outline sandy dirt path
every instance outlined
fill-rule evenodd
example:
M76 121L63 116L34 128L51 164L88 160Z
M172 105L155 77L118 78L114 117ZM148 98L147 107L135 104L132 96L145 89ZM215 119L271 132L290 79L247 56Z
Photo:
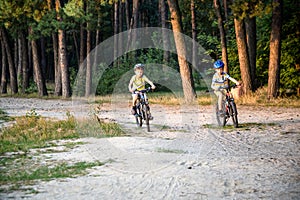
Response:
M233 129L219 129L212 127L214 120L212 113L213 108L209 106L191 106L187 107L152 105L151 108L154 118L151 124L151 132L146 132L145 128L137 128L126 104L116 102L109 105L103 105L97 115L101 118L113 120L120 124L129 136L103 139L87 138L79 139L86 143L67 152L43 154L48 161L64 160L69 162L86 161L111 161L102 166L90 169L88 175L75 178L61 179L56 179L49 181L40 181L32 187L39 193L35 194L26 194L20 191L16 191L9 194L0 194L1 199L13 198L44 199L188 199L300 199L300 108L259 108L238 106L240 123L243 128ZM0 98L0 107L13 116L22 115L34 108L37 113L43 116L59 118L64 118L68 111L82 116L89 113L90 108L86 105L78 105L71 101L28 99Z

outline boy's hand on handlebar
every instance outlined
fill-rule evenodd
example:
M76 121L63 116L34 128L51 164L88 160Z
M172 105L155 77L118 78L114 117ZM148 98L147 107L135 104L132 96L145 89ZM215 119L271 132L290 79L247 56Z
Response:
M151 88L153 91L156 87L157 86L152 86Z

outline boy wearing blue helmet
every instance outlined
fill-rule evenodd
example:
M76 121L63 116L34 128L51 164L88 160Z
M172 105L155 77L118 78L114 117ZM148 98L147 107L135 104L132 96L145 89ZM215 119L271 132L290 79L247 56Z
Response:
M214 64L215 74L213 75L211 87L216 95L218 99L218 104L219 114L221 115L223 114L222 109L222 100L224 99L225 95L224 87L228 79L233 82L237 85L240 85L238 81L231 77L225 72L224 71L224 64L221 60L217 60Z

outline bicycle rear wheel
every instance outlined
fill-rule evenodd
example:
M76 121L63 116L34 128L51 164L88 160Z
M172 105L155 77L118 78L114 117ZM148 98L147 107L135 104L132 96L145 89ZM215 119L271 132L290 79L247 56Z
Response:
M237 114L237 110L235 102L230 102L231 112L231 114L230 112L233 122L235 128L238 128L238 121Z

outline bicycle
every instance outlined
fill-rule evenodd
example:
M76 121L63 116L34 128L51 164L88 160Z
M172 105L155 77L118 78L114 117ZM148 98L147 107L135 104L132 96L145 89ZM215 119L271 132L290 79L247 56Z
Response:
M148 99L146 93L150 91L151 91L151 87L150 87L140 91L135 91L135 93L139 95L138 96L136 107L136 112L135 116L136 120L136 123L138 127L142 127L143 123L143 119L145 122L147 127L147 131L150 132L150 125L149 121L151 116L150 111L150 109Z
M236 104L235 105L234 99L231 92L230 93L230 88L234 88L238 86L237 85L234 85L230 86L232 87L228 86L221 88L226 90L225 98L222 102L222 107L223 115L221 115L218 113L219 109L218 110L218 105L217 103L216 109L216 113L218 124L219 126L223 126L224 127L229 120L230 116L232 118L233 124L235 128L238 128L238 119L237 115L238 115Z

